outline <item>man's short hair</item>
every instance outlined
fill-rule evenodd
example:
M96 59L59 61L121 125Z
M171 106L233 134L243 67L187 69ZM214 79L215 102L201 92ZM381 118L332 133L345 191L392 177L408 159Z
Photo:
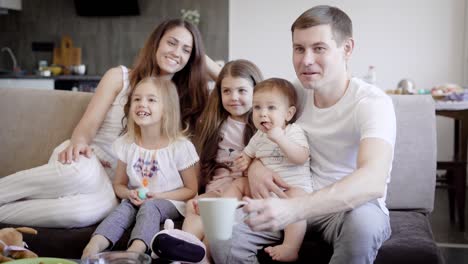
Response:
M314 26L323 25L330 25L332 32L334 38L337 46L341 46L344 40L352 37L352 22L348 15L339 8L325 5L319 5L321 6L316 6L306 11L298 17L292 25L291 31L293 35L295 29L306 29Z

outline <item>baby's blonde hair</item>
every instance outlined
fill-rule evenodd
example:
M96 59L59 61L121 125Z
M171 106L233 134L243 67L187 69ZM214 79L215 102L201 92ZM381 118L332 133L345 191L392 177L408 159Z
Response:
M133 140L136 140L141 137L141 131L139 126L135 122L130 114L130 110L132 101L132 97L137 87L145 83L149 83L153 85L161 99L163 105L163 109L161 129L161 134L167 136L170 142L172 142L181 137L184 137L186 131L181 131L180 108L179 98L175 84L171 80L167 80L160 78L148 77L143 79L133 88L129 92L126 105L124 107L124 117L127 121L122 133L127 133L128 137Z

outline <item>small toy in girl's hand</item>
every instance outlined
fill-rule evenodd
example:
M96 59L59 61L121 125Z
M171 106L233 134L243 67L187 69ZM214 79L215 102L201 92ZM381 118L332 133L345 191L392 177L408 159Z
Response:
M138 197L143 200L147 198L148 189L144 187L143 188L139 188L138 191Z

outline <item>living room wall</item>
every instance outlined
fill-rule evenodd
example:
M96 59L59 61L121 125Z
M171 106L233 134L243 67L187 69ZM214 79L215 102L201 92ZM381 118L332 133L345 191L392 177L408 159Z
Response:
M76 14L74 0L22 0L22 11L11 11L8 15L0 15L0 47L7 46L13 50L21 67L30 71L37 68L38 60L45 59L52 62L52 52L32 52L31 46L33 41L52 42L58 47L62 36L67 34L72 38L74 46L82 48L82 63L86 64L88 74L102 74L109 68L120 64L131 66L138 51L143 45L152 30L162 21L168 18L181 17L181 9L197 9L200 13L200 19L199 28L202 33L207 53L215 60L227 60L228 52L228 0L205 0L201 1L181 0L138 0L141 15L137 16L119 17L81 17ZM0 68L11 67L11 62L5 53L0 53Z
M229 7L229 59L248 58L257 63L267 77L276 76L293 79L295 75L292 63L292 51L290 26L301 13L315 5L324 4L336 6L348 13L353 21L355 48L350 64L351 73L355 76L362 77L370 64L376 66L377 74L377 85L383 89L395 89L399 81L404 78L410 78L415 82L418 89L429 89L439 84L452 83L468 86L468 44L465 44L465 32L468 32L467 0L397 0L391 1L357 0L350 1L332 0L311 1L307 0L284 1L280 0L232 0ZM438 160L451 160L453 151L453 120L437 116ZM268 5L268 12L264 9Z

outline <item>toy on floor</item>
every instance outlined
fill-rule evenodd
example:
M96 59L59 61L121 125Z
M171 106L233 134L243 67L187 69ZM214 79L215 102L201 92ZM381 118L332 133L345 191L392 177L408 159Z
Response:
M173 220L167 219L164 224L164 229L156 234L151 241L152 258L156 259L159 258L172 261L175 263L198 263L202 264L207 263L205 256L205 245L194 235L178 229L174 229L174 225Z
M21 227L17 228L4 228L0 230L0 263L5 262L12 261L16 259L31 258L37 258L38 256L33 252L26 248L25 249L26 245L23 241L23 237L22 233L28 234L32 234L36 235L37 231L34 229L26 227Z

